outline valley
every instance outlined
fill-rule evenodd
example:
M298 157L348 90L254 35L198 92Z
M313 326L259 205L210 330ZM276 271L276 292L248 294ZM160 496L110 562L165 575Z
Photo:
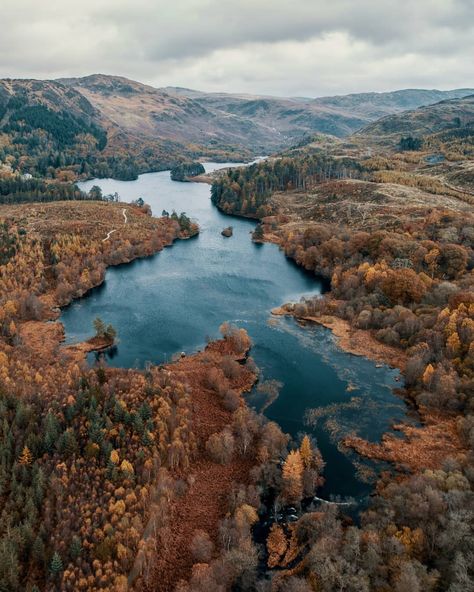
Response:
M0 89L0 300L1 532L0 586L9 591L92 590L175 592L384 590L388 592L464 590L471 551L474 336L473 96L471 90L370 93L313 99L203 93L176 87L157 89L119 77L97 75L53 81L1 81Z

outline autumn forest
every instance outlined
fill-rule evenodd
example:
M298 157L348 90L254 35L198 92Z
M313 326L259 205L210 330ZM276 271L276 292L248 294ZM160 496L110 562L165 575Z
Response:
M252 61L263 60L257 30L269 28L280 7L265 12L264 26L259 26L257 1L244 50L226 39L244 6L225 18L229 31L221 48L207 48L219 29L201 39L197 19L187 32L194 55L166 38L166 25L131 42L122 31L120 59L148 68L162 48L145 47L144 38L163 36L168 54L153 66L163 74L185 62L187 76L206 76L208 93L178 85L158 87L107 74L67 78L63 65L47 79L0 79L0 592L474 592L474 89L415 90L303 96L304 86L264 93L267 75L282 68L295 40L285 36L275 52L282 64L254 71ZM233 53L250 49L256 56L235 58L235 81L246 85L261 79L262 95L215 92L215 84ZM94 57L115 38L116 29L105 27L99 45L90 45ZM115 7L131 36L137 18ZM76 50L82 56L93 36L85 30ZM298 37L309 16L298 8ZM313 47L288 60L292 64L319 50ZM174 24L187 21L184 8ZM159 13L167 25L168 6Z

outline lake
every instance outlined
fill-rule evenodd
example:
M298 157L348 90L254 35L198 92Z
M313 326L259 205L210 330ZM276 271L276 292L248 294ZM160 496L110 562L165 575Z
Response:
M162 210L184 212L200 224L200 235L187 241L178 241L154 256L107 270L105 283L63 310L61 320L64 324L68 343L91 337L93 319L99 316L118 330L119 343L106 360L111 366L143 368L147 362L158 363L168 361L178 352L191 353L206 346L206 338L218 338L220 324L228 321L246 329L254 342L251 354L260 369L264 380L275 379L282 383L279 398L265 408L265 397L256 389L247 396L249 405L264 409L265 416L279 423L283 430L295 436L303 430L315 436L326 463L325 473L326 483L319 493L322 497L351 496L363 501L372 489L359 470L371 466L353 453L341 452L336 445L340 436L353 431L371 440L378 440L393 422L405 418L406 406L393 392L399 372L337 349L331 331L319 326L301 327L291 318L272 318L270 312L272 308L305 295L321 293L324 289L323 281L298 267L273 244L255 245L249 236L256 225L254 221L226 216L218 211L210 202L210 187L206 184L172 182L167 171L142 175L135 181L124 182L111 179L95 179L79 184L84 191L98 184L105 194L118 192L121 200L127 202L142 197L152 208L154 215L161 215ZM328 407L327 413L313 429L304 425L304 416L307 408ZM235 233L231 238L222 237L221 230L231 224ZM206 172L229 164L205 163Z

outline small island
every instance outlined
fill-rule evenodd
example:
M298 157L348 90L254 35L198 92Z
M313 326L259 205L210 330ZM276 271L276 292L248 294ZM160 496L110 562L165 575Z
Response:
M221 233L223 237L231 237L233 234L233 227L231 226L224 228Z
M255 243L263 243L264 241L264 233L262 224L258 224L252 234L252 241Z
M199 162L185 162L179 164L172 168L170 172L170 176L173 181L188 182L190 178L195 177L201 175L205 173L205 169L203 165Z

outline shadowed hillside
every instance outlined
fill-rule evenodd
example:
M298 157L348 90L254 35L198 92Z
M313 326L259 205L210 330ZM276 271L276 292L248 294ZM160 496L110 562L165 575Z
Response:
M383 143L391 144L398 143L401 136L411 135L417 137L436 135L440 135L456 137L461 137L468 132L472 133L474 124L474 94L465 97L441 101L437 103L406 112L385 117L366 127L355 134L358 137L369 140L374 139Z

